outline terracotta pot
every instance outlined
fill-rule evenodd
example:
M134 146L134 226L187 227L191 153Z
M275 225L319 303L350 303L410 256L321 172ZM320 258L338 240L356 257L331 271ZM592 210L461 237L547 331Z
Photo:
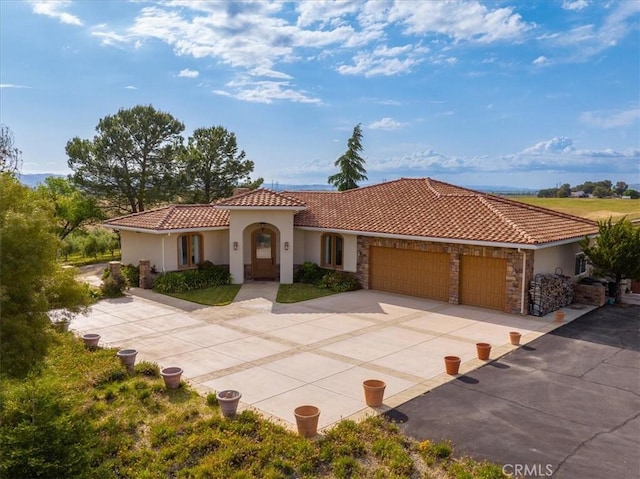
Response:
M490 356L491 346L489 343L485 343L481 342L480 343L476 343L477 357L481 360L488 360Z
M317 432L317 428L320 411L318 407L311 405L303 405L296 408L294 411L298 432L302 437L309 438L316 436Z
M179 367L169 367L161 369L161 375L164 380L167 389L176 389L179 387L183 370Z
M520 344L521 334L522 333L516 332L510 332L509 335L511 344L516 346Z
M82 338L86 347L90 349L93 349L97 347L101 336L99 334L93 333L87 333L82 336Z
M554 315L556 323L557 322L563 322L566 316L566 313L563 311L557 310L559 311L555 311Z
M444 360L445 362L446 373L450 375L458 375L459 368L461 361L460 357L454 356L445 356Z
M386 387L386 383L383 380L370 379L363 381L363 386L365 397L365 401L368 407L380 407L383 403L384 392Z
M216 396L218 400L221 410L222 415L227 418L234 417L236 413L239 401L242 395L239 391L233 390L225 390L217 392Z
M135 364L137 354L137 350L133 349L122 349L117 352L117 356L122 364L129 372L133 372Z

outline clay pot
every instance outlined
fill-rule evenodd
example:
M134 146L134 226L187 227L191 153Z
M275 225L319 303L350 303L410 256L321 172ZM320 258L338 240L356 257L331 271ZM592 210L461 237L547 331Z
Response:
M243 396L239 391L233 390L224 390L222 391L218 391L216 395L218 402L220 406L222 415L227 418L234 417L236 413L240 398Z
M311 405L302 405L294 409L294 414L296 421L298 432L302 437L309 438L316 436L317 432L317 428L320 411L318 407Z
M82 336L82 338L84 342L85 347L89 348L90 349L94 349L98 346L99 340L101 336L99 334L93 333L87 333Z
M133 372L135 364L137 354L137 350L133 349L122 349L117 352L117 356L122 364L129 372Z
M183 372L182 368L178 367L168 367L161 370L161 375L165 383L166 389L176 389L180 386L181 376Z
M450 375L457 375L458 373L461 361L460 357L454 356L445 356L444 360L445 364L446 373Z
M384 392L386 387L386 383L383 380L369 379L363 382L363 386L366 404L370 407L380 407L383 403Z
M490 356L491 346L489 343L485 343L481 342L480 343L476 343L477 357L481 360L488 360Z
M522 333L516 332L510 332L509 335L511 344L516 346L520 344L521 334Z
M554 313L555 322L563 322L566 316L566 312L562 311L559 310Z

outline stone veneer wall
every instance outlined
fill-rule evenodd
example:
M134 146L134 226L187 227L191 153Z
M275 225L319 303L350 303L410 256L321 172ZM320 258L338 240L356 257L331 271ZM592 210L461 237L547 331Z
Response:
M460 255L469 255L505 259L507 263L505 280L506 300L504 312L512 314L521 314L521 306L523 271L523 254L526 255L526 270L523 276L527 286L533 277L534 265L533 251L524 250L518 253L517 249L467 245L448 243L440 243L425 241L417 241L374 237L358 236L357 243L358 260L357 265L357 277L364 289L369 289L369 247L377 246L430 252L445 253L450 254L450 275L449 304L459 304L460 268ZM528 314L529 295L528 288L525 288L524 307L525 314Z
M574 302L576 303L588 305L603 306L606 301L606 287L602 284L574 284Z

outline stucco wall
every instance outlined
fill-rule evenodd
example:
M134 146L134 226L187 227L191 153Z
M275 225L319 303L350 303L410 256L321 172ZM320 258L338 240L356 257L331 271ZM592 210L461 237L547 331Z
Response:
M321 265L321 237L326 232L302 230L296 230L303 234L304 242L303 240L304 248L303 255L296 256L295 260L295 264L301 264L306 261L309 261ZM343 270L350 272L357 272L357 235L340 234L344 241L344 255L343 259L344 263Z
M178 270L178 242L179 233L161 234L138 233L129 231L121 231L122 257L122 263L137 265L140 259L148 259L158 272ZM203 260L208 260L216 264L225 265L229 263L229 251L228 230L202 232L203 240ZM163 242L164 244L164 261L163 258Z
M571 243L554 247L536 250L534 256L534 274L544 274L553 273L562 271L565 276L573 277L575 270L575 263L576 255L582 251L578 243Z

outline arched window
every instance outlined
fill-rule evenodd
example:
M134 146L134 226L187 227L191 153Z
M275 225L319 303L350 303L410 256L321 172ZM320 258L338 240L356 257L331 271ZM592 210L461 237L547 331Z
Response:
M197 266L198 264L202 262L203 254L203 239L201 234L197 233L189 233L178 236L178 268L188 268Z
M344 243L343 237L340 235L332 233L327 233L322 235L321 242L322 251L321 252L321 266L329 268L342 269L343 267Z

